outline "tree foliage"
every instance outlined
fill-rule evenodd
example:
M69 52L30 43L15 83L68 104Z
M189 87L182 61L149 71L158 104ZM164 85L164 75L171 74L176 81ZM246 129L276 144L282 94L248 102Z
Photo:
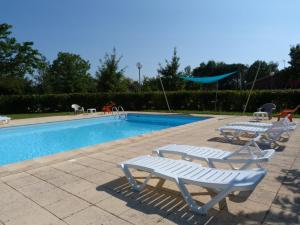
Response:
M56 58L42 77L43 87L46 93L77 93L91 92L95 91L94 84L93 80L89 73L90 66L89 62L83 59L78 55L65 52L59 52Z
M264 61L257 60L250 66L245 76L244 81L246 83L250 83L254 81L256 73L257 73L258 70L258 73L257 79L264 78L262 77L272 76L279 71L278 68L278 64L271 62L268 63ZM259 68L259 72L258 69L258 67ZM259 66L260 64L260 68Z
M180 59L177 55L177 51L176 48L174 48L173 55L170 61L166 60L165 61L165 65L159 64L158 74L162 76L161 77L165 90L169 91L174 90L179 90L183 89L184 85L184 81L179 77L183 74L179 71L180 63L179 64Z
M118 92L127 91L128 89L128 83L130 83L130 80L125 78L125 77L124 73L125 69L119 69L120 65L119 65L122 58L117 55L115 47L111 54L105 54L104 58L102 61L100 58L100 67L98 67L98 69L96 73L97 85L97 90L101 92Z
M15 37L11 37L11 31L12 26L8 24L4 23L0 25L0 94L21 94L28 90L28 85L30 85L32 80L30 80L34 74L42 65L42 56L39 51L33 48L33 42L28 42L18 43Z
M154 77L144 77L142 87L142 91L148 92L151 91L157 91L161 90L160 86L160 82L158 78Z
M236 89L240 88L242 74L245 74L248 68L246 65L242 64L227 64L223 62L217 62L213 60L211 60L206 63L202 62L198 67L194 68L193 73L192 71L193 76L199 77L200 76L214 76L232 72L238 72L234 75L219 81L218 83L219 89ZM216 88L216 84L205 84L207 85L202 85L204 89Z
M90 68L90 63L79 55L66 52L59 52L56 59L50 63L33 45L30 41L19 43L11 33L12 26L3 22L0 26L0 95L24 94L71 93L102 92L138 92L140 89L138 82L127 77L125 73L125 68L120 68L120 65L122 57L118 56L115 47L111 53L105 54L95 74L91 75L89 72ZM250 65L235 63L229 64L212 60L206 62L202 62L194 68L187 66L180 72L180 58L175 47L172 56L170 60L165 60L165 64L160 64L157 70L166 91L216 89L216 84L199 84L192 82L183 80L179 77L183 75L194 76L213 76L236 71L236 74L218 82L219 89L242 89L250 87L254 79L259 65L260 67L256 84L258 88L300 88L300 44L291 47L289 55L290 57L289 66L281 70L278 69L277 63L258 60ZM160 80L156 77L145 77L142 84L141 89L144 92L161 90Z
M289 55L291 59L290 59L289 63L291 66L291 70L293 74L293 78L299 78L300 76L300 44L295 45L297 46L293 46L291 47Z

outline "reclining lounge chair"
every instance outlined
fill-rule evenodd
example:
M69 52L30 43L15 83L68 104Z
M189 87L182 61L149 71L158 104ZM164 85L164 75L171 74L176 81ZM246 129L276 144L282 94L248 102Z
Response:
M297 125L295 122L290 122L287 116L281 120L276 122L270 123L251 122L235 122L227 124L229 126L246 126L255 127L266 128L270 128L275 125L276 126L283 126L281 127L286 128L291 131L296 129Z
M152 176L156 176L162 179L175 182L189 207L193 212L201 214L207 214L208 210L218 203L226 201L226 197L234 192L245 193L251 193L266 174L266 170L262 169L252 170L223 170L212 168L203 167L199 164L183 160L174 160L161 157L145 156L141 156L126 161L119 164L119 166L123 171L133 189L139 191L143 189ZM207 189L209 192L214 194L211 200L202 206L199 206L193 199L186 186L189 184L195 185ZM135 169L150 173L149 175L142 184L138 184L131 173L130 169Z
M268 128L264 127L239 126L235 125L236 126L227 125L217 129L226 139L231 140L240 140L240 137L244 134L253 135L256 137L260 135L261 135L260 141L263 141L276 144L278 145L277 142L281 140L283 135L286 134L288 138L290 136L289 131L290 133L290 129L286 127L279 125L274 125Z
M191 161L194 160L201 160L206 162L210 168L216 168L215 163L225 163L229 164L232 169L238 169L240 170L248 168L255 163L258 168L262 168L262 163L268 162L271 158L275 151L274 149L262 150L256 143L260 138L260 136L250 141L243 146L237 150L233 152L225 151L221 149L212 148L208 147L200 147L188 145L182 145L172 144L160 147L154 150L153 153L154 153L161 157L164 157L164 154L172 154L181 155L182 159ZM241 165L237 168L236 165Z

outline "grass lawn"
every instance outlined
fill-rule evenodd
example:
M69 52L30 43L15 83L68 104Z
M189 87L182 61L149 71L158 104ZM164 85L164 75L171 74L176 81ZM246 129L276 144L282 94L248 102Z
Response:
M187 110L172 110L173 113L190 114L201 114L218 115L228 115L245 116L252 116L253 114L253 112L245 112L245 114L241 113L243 112L238 112L214 111L205 111ZM167 110L143 110L146 112L170 112ZM300 118L300 114L294 114L295 119L296 118ZM274 116L277 114L275 113L272 115Z
M241 116L244 114L241 112L233 112L215 111L205 111L187 110L172 110L173 113L190 114L202 114L219 115L236 115ZM145 112L168 112L168 110L145 110ZM243 115L248 116L254 115L252 114L254 113L247 112Z
M17 114L8 114L7 116L11 117L13 119L17 119L34 118L43 117L56 116L73 115L73 112L56 112L54 113L37 113ZM188 114L201 114L220 115L232 115L241 116L244 114L241 112L228 112L220 111L222 112L210 111L204 111L184 110L174 110L171 112L175 113ZM144 110L144 112L163 112L165 113L169 111L167 110ZM251 116L254 114L250 112L247 112L243 115L247 116ZM296 114L295 116L296 118L300 118L300 114Z
M35 113L19 114L8 114L7 116L11 117L13 119L17 119L34 118L42 117L57 116L72 115L75 113L71 112L57 112L53 113Z

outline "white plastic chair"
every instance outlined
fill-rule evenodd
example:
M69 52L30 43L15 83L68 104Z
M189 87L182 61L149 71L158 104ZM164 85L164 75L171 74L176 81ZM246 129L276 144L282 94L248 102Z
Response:
M193 212L201 214L207 214L208 210L225 199L226 197L234 192L244 192L251 193L266 174L266 169L248 170L225 170L203 167L199 164L183 160L174 160L161 157L145 156L141 156L126 161L119 164L119 166L123 171L130 184L134 190L140 191L145 188L146 184L153 175L162 179L175 182L189 207ZM207 189L210 193L214 193L211 200L202 206L199 206L193 199L186 186L189 184L199 186ZM130 169L135 169L150 173L149 175L142 184L138 184L133 175ZM245 201L249 195L244 199Z
M3 124L10 123L8 122L12 119L10 117L4 116L0 116L0 123Z
M74 109L74 114L80 113L80 112L84 113L84 108L76 104L72 104L71 107L72 108Z

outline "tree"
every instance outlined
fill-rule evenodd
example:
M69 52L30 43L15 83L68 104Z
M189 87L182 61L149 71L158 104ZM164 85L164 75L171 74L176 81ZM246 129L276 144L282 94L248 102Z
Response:
M156 77L144 77L142 86L142 90L145 92L157 91L161 90L160 86L160 82L158 78Z
M28 87L32 84L32 77L41 66L42 62L42 56L39 51L33 48L33 42L28 42L18 43L15 37L11 37L11 30L12 26L8 24L4 23L0 25L0 94L23 94Z
M257 79L264 78L262 77L267 77L273 75L279 71L278 68L278 64L271 62L268 63L264 61L261 61L257 60L249 67L248 71L245 75L244 77L244 81L247 85L247 86L254 81L254 80L260 63L260 70L259 68Z
M184 81L186 82L185 87L186 90L197 90L201 89L203 85L202 84L190 81ZM193 76L193 71L191 67L192 66L186 66L184 69L184 75L187 76Z
M300 76L300 44L295 45L297 46L293 46L290 48L290 52L289 55L291 59L290 59L289 63L291 66L292 78L299 78Z
M116 50L117 49L113 48L113 52L110 54L106 53L103 60L100 59L100 66L97 71L96 74L97 86L97 90L101 92L118 92L127 91L129 87L125 84L128 84L128 80L125 78L124 73L125 69L119 69L119 65L122 58L117 56Z
M193 76L197 77L202 76L214 76L216 72L215 71L218 66L219 66L218 63L213 60L211 60L206 63L202 62L203 63L200 63L199 67L194 68L193 73L192 71Z
M44 93L49 93L45 90L47 90L46 82L44 82L46 78L47 74L48 72L49 74L50 63L51 62L47 61L46 57L43 56L42 58L42 62L40 67L37 71L36 75L34 76L33 77L33 83L32 85L34 89L34 92L37 93L41 94Z
M199 76L203 77L204 76L214 76L232 72L238 72L234 75L230 76L227 78L223 79L218 82L218 88L221 89L236 89L240 88L240 74L244 74L246 70L247 71L248 67L243 64L238 63L234 64L227 64L223 62L217 62L213 60L211 60L206 63L202 62L199 66L199 67L194 68L193 73L192 71L193 76L199 77ZM209 89L211 88L214 89L216 88L216 84L214 82L213 84L207 85L207 84L202 86Z
M50 93L78 93L91 92L95 90L94 83L92 78L88 72L90 68L89 62L83 59L78 55L65 52L59 52L57 57L49 67L48 71L42 76L42 85L44 88L45 92Z
M179 76L183 74L179 71L180 64L179 63L180 59L177 55L177 51L175 47L174 49L173 54L171 61L165 60L166 65L164 66L160 64L159 65L158 73L162 76L161 77L165 90L168 91L182 90L184 86L184 82L183 81Z

